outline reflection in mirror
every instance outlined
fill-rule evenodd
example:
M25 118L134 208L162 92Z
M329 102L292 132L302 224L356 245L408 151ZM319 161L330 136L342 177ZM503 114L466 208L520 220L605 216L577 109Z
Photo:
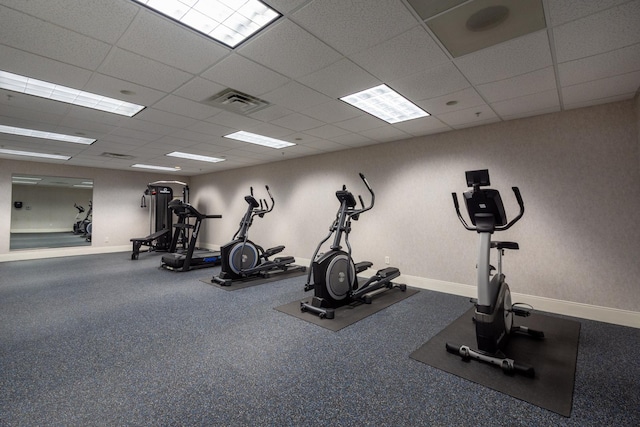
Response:
M68 247L73 246L91 246L93 179L40 176L28 174L12 174L12 208L10 238L10 250Z

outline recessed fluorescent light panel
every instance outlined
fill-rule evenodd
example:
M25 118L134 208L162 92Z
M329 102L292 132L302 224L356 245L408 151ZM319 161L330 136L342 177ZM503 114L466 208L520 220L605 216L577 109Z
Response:
M22 181L13 179L12 182L14 184L22 184L35 185L39 183L35 181Z
M225 136L223 137L238 140L255 144L277 149L288 147L296 144L264 136L243 131L239 131Z
M17 176L13 176L13 179L23 180L36 181L41 181L42 179L43 178L35 177L27 177Z
M168 167L151 165L141 164L135 164L130 167L146 169L158 170L175 172L181 169L174 167Z
M224 159L219 158L193 154L180 152L172 152L165 155L168 156L182 158L186 159L195 160L214 163L224 161Z
M125 116L132 117L146 107L143 106L112 98L63 86L3 71L0 70L0 88L67 103Z
M231 48L235 47L280 17L281 15L277 12L258 0L133 0L144 5Z
M339 99L354 106L391 124L397 123L431 115L420 108L387 86L383 84Z
M60 160L68 160L72 157L67 156L52 154L32 152L15 150L5 149L0 149L0 154L4 154L20 156L36 157Z
M46 139L81 144L89 145L96 141L96 139L85 138L50 132L46 132L35 130L2 125L0 125L0 132L3 133L23 136Z

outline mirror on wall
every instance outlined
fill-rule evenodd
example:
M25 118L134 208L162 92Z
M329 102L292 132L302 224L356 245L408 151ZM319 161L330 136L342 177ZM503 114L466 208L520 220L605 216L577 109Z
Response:
M91 246L91 241L93 208L92 210L93 184L93 179L43 176L20 173L12 175L11 219L10 238L10 250L16 250L81 246Z

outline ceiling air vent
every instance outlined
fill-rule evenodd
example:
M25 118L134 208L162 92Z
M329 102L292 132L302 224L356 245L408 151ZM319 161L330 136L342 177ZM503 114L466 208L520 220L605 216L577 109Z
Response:
M100 156L112 158L117 159L121 159L130 160L135 158L134 156L130 155L115 153L103 152Z
M227 89L203 101L203 103L218 108L244 115L253 113L266 107L270 104L266 101L233 89Z

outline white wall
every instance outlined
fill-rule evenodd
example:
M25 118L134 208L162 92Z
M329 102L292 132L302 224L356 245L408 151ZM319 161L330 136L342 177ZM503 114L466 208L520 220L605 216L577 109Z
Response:
M209 213L223 213L224 218L205 226L200 240L217 246L230 239L246 206L243 198L251 184L257 188L269 183L276 198L276 209L263 219L257 219L251 231L251 238L263 246L286 244L286 253L303 258L310 258L316 245L327 233L338 206L334 193L344 183L353 193L367 195L357 173L363 171L376 191L376 206L353 225L351 240L356 260L368 259L383 268L385 255L405 274L461 284L475 284L477 234L464 230L455 215L450 193L466 191L465 170L489 168L493 187L501 191L510 218L518 212L510 186L519 186L526 206L525 217L510 230L496 235L495 239L519 241L521 251L508 253L505 259L505 271L513 292L553 299L640 312L640 264L637 259L640 248L640 230L636 225L640 206L638 121L632 100L373 146L195 177L192 181L192 201Z

